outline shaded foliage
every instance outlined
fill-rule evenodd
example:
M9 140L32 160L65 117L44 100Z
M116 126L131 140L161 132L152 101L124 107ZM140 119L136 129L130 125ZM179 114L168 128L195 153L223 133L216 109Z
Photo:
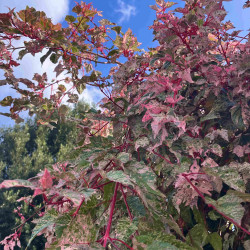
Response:
M46 165L54 163L61 160L72 150L77 141L77 130L75 122L60 123L56 124L56 129L52 130L47 127L42 127L37 125L37 118L33 120L29 120L25 123L21 125L15 125L14 127L4 128L0 128L0 138L1 142L0 147L0 160L1 182L5 180L18 178L19 179L27 179L32 177L39 173ZM22 197L32 195L32 192L24 188L15 188L11 190L0 190L0 215L0 225L1 239L3 239L10 234L13 233L13 225L17 226L22 223L21 214L26 218L28 218L30 214L34 213L34 207L41 207L42 201L39 197L32 202L32 206L25 202L17 201ZM75 119L78 114L86 112L91 107L83 101L80 101L70 112L71 119ZM21 242L24 246L27 244L34 225L28 222L27 222L22 231ZM35 249L42 249L45 242L40 236L33 242L32 247Z

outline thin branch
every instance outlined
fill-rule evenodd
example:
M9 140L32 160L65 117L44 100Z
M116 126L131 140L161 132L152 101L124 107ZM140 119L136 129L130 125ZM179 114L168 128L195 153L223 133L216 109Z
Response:
M153 153L163 159L170 164L174 164L171 162L167 159L158 153L153 150L152 151Z
M125 246L131 250L133 250L133 248L128 245L128 244L121 240L113 238L109 238L113 241L118 241L125 245Z
M213 208L216 211L222 216L229 221L239 228L243 230L246 234L250 235L250 232L248 231L239 224L234 220L226 215L222 212L217 209L214 205L206 202L206 198L205 197L200 191L189 179L186 174L182 174L182 175L187 181L194 189L199 195L202 199L208 206L209 207Z
M116 183L113 197L110 209L110 212L107 226L105 234L103 238L103 247L106 247L107 243L107 242L110 237L109 238L111 228L113 215L116 202L117 196L117 194L118 188L120 184L118 183Z
M123 189L123 187L121 184L121 189L124 201L129 215L131 221L133 221L133 215L132 215L127 202L126 196Z
M74 217L78 214L81 207L85 199L86 198L82 198L82 199L78 207L77 206L77 210L73 213L72 217Z
M107 182L98 186L94 186L93 189L97 189L102 187L113 182L114 181L110 181L108 182Z

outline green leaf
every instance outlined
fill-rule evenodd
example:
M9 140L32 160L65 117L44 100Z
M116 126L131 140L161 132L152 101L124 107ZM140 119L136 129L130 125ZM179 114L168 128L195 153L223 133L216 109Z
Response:
M231 194L227 194L220 198L216 201L208 197L206 197L206 203L209 204L209 203L215 206L218 210L219 211L223 213L235 221L239 224L241 223L241 220L244 214L244 209L240 203L244 201L243 200L237 196Z
M197 23L198 27L201 27L202 26L204 21L202 20L204 19L200 19L196 21L198 22Z
M227 233L227 237L225 237L223 244L223 250L233 249L234 242L236 235L237 234L232 234L228 235ZM245 250L247 250L246 248Z
M245 185L243 180L241 176L237 170L231 167L229 166L231 165L225 165L227 166L209 168L209 167L204 168L205 172L209 174L209 175L216 176L221 178L223 182L230 186L232 188L236 190L241 192L245 192Z
M72 53L77 53L78 52L78 48L73 46L71 49L72 51Z
M130 222L132 221L127 217L123 218L120 218L117 223L115 231L116 231L116 234L117 238L122 240L126 242L128 241L130 236L135 233L138 228L137 224L139 223L135 221Z
M94 17L96 13L97 12L90 10L92 9L86 9L84 13L85 16L90 17Z
M68 106L63 104L63 106L62 104L59 108L59 113L62 115L66 115L69 110L69 107Z
M11 96L9 96L5 97L1 102L0 100L0 105L5 107L6 106L10 106L14 100Z
M84 66L87 73L91 72L92 68L93 70L93 65L90 63L86 63L85 66Z
M121 31L122 27L120 26L116 26L111 28L113 30L119 35Z
M204 219L200 211L195 207L193 208L193 212L195 220L197 223L198 224L204 225Z
M243 130L245 129L245 125L242 117L242 110L240 105L232 107L230 111L231 113L231 118L233 122L237 128Z
M174 249L183 250L189 250L194 249L187 244L181 241L176 239L175 236L169 234L152 232L153 233L136 236L136 240L141 243L143 243L146 245L148 245L146 249L151 250L155 249L156 250Z
M171 63L170 61L166 61L163 66L163 69L168 69L170 67Z
M102 19L98 22L102 25L114 25L116 24L106 19Z
M55 64L58 62L59 57L60 56L55 53L53 53L52 55L51 53L50 60L51 62Z
M40 61L43 65L44 62L52 52L52 49L49 49L45 55L43 55L40 59Z
M208 235L208 240L210 244L211 244L214 249L215 250L221 250L222 248L222 239L219 235L219 234L215 232Z
M0 112L0 116L1 115L8 117L11 117L12 115L8 113L4 113Z
M197 224L190 230L189 231L187 239L187 242L191 244L199 249L203 249L203 246L207 244L208 241L207 236L208 238L208 233L204 225L200 224Z
M138 198L140 197L134 196L128 196L127 199L128 206L131 208L132 212L133 215L137 217L142 217L146 215L146 211L144 206L140 199ZM112 194L113 196L113 193Z
M250 249L249 245L250 247L250 238L248 241L247 239L244 243L244 248L245 250L249 250Z
M65 86L62 84L61 83L58 87L58 90L62 92L65 92L67 90Z
M156 187L156 176L155 174L150 167L146 166L143 162L132 162L129 166L125 168L126 173L129 174L130 178L131 181L138 186L144 190L148 192L158 196L165 197Z
M229 195L232 194L230 195L236 196L243 200L245 202L250 202L250 194L248 193L244 193L232 190L230 190L226 193Z
M77 5L71 10L74 12L78 14L80 14L81 10L82 10L81 7L82 6Z
M65 18L66 21L72 23L77 19L75 17L71 15L67 15Z
M113 49L115 50L111 50L108 54L108 56L112 56L116 54L119 54L119 50L117 49Z
M181 229L173 217L170 214L164 218L164 221L166 221L167 225L172 229L184 239L185 239L185 238Z
M209 113L200 119L201 122L208 121L206 120L211 120L215 119L220 118L220 116L215 109L212 109Z
M113 196L114 191L115 183L110 183L106 185L103 187L104 192L103 199L105 201L110 201Z
M209 212L208 215L211 220L215 220L215 221L220 218L221 218L221 214L220 216L216 211L213 210Z
M78 214L74 219L70 221L70 222L67 226L63 231L61 237L57 240L59 240L58 244L59 246L66 245L70 245L79 244L79 242L93 242L96 240L97 234L96 226L91 217L90 214L84 215L86 214Z
M64 189L60 191L60 194L65 197L71 200L76 206L80 205L81 202L83 198L85 202L89 200L92 195L96 193L96 189L86 188L83 190L79 191L75 191L68 189Z
M79 192L84 196L86 203L89 199L90 200L91 197L95 194L96 194L97 190L96 189L88 188L85 188Z
M212 144L210 148L211 152L221 157L222 157L223 152L221 146L217 144Z
M7 80L0 80L0 86L2 86L8 84Z
M130 154L125 152L122 152L117 155L117 159L118 159L123 163L127 163L130 159L131 155Z
M136 150L140 147L145 147L149 145L149 141L148 137L144 136L142 137L140 137L140 138L136 140L135 144L135 148Z
M86 88L86 83L83 83L79 82L76 86L77 91L79 94L83 94L82 93Z
M29 181L27 180L15 179L17 180L7 180L3 181L0 185L0 188L4 188L19 187L25 187L32 188L32 189L36 187Z
M179 250L181 249L176 247L170 243L166 242L154 241L153 243L146 247L148 248L145 249L150 250L155 249L160 250L164 250L168 249L175 250ZM183 249L185 249L184 247Z
M18 55L19 55L17 59L18 60L24 59L23 58L27 53L28 55L28 50L27 49L23 49L19 51Z
M123 171L119 170L117 171L111 171L107 173L106 177L110 180L112 181L121 183L125 185L132 185L133 187L133 183L130 180L129 176L126 175Z
M112 141L110 137L95 136L91 136L93 137L90 137L91 144L91 148L103 148L101 149L109 147L112 145Z
M69 214L63 214L63 215L57 218L56 217L55 224L55 231L57 238L61 238L63 233L63 231L68 225L72 219L72 216Z
M223 57L223 56L219 54L214 54L216 55L212 55L220 62L222 62L224 58Z
M44 216L36 221L36 225L34 229L32 230L32 234L30 238L27 246L26 248L27 250L29 246L33 240L37 235L38 234L44 229L48 227L53 225L55 222L55 217L52 215L48 213L47 212Z

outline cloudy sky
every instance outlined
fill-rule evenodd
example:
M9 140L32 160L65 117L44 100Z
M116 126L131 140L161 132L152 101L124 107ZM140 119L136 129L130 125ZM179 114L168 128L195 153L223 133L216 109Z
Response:
M155 0L93 0L91 1L87 0L86 2L92 2L95 8L103 11L103 17L122 26L124 32L129 28L131 28L133 32L142 44L141 48L153 47L152 37L153 39L152 31L147 28L150 26L155 18L155 12L147 6L155 4ZM38 10L44 11L48 17L51 17L54 23L60 22L64 22L64 17L68 14L75 4L75 0L0 0L0 13L4 13L8 11L8 8L16 8L16 11L23 9L28 5L34 7ZM53 68L50 62L47 60L41 69L40 60L40 56L32 57L31 55L25 56L19 68L17 68L15 73L17 77L21 77L32 78L34 73L42 73L46 71L50 79L54 77ZM234 24L236 28L246 31L249 27L250 9L242 9L245 0L233 0L230 2L224 2L225 7L228 12L227 20L231 20ZM101 96L100 93L92 89L88 89L83 96L89 102L100 100ZM7 95L16 95L13 91L5 87L0 87L0 100ZM0 122L0 126L9 125L13 125L11 119L1 116ZM179 0L175 0L179 5L183 5L183 1ZM0 80L4 76L0 69ZM2 107L0 107L0 112L6 112Z

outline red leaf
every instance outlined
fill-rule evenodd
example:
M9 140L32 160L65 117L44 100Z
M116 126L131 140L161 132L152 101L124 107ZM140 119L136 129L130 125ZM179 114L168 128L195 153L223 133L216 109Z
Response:
M20 65L20 64L13 60L10 60L10 63L9 63L11 67L12 65L16 67Z
M193 83L194 82L191 77L190 72L190 68L188 68L184 70L179 72L179 77L183 79L181 80L184 80L188 82Z
M38 195L42 194L42 190L40 188L36 188L34 191L33 197L34 195L34 197Z
M53 181L51 176L48 170L46 168L44 172L44 173L41 179L40 180L41 184L43 189L51 188L53 184Z

